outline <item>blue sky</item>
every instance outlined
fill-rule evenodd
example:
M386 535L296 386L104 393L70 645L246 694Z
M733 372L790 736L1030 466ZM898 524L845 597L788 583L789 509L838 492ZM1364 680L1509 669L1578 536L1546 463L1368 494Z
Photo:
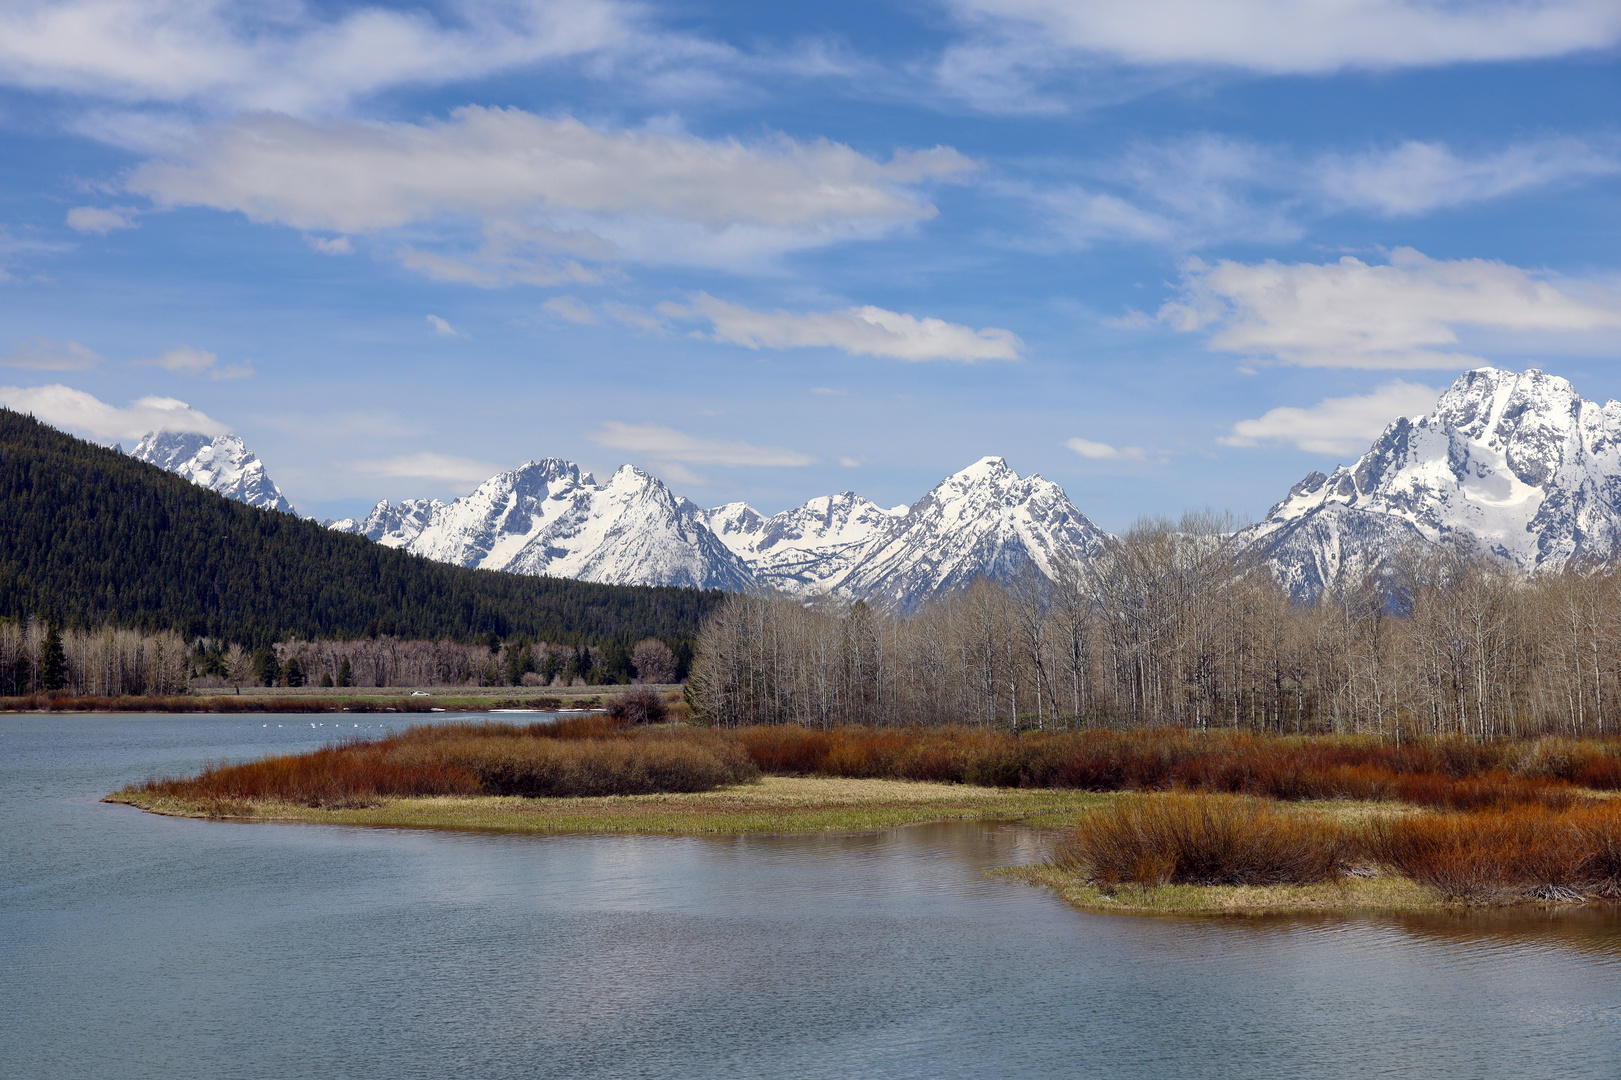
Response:
M160 423L240 432L302 513L339 517L384 497L451 496L529 457L568 457L603 473L633 461L706 506L742 498L769 513L845 488L894 505L987 453L1055 480L1106 529L1196 506L1258 517L1306 472L1350 460L1396 415L1420 413L1459 371L1484 363L1560 373L1589 398L1621 397L1621 8L1611 0L1439 4L1384 0L1146 0L1132 5L1044 0L924 0L806 5L499 0L405 5L186 0L21 0L0 13L0 400L110 443Z

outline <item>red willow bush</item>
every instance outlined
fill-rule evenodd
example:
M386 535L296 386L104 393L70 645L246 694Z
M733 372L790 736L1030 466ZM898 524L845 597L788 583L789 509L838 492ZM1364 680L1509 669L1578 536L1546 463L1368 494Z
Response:
M496 723L470 723L417 727L383 739L360 740L299 755L282 755L234 765L210 766L195 778L151 780L135 789L144 793L210 803L276 801L333 807L364 805L386 797L461 795L584 796L706 790L751 779L759 774L738 743L718 733L703 731L631 733L607 717L586 716L521 727Z
M1576 797L1571 778L1602 787L1621 787L1621 761L1609 747L1577 744L1581 753L1544 754L1541 766L1515 769L1538 745L1438 740L1398 747L1365 738L1259 736L1240 733L1201 734L1179 728L1124 732L1103 731L1014 735L967 728L889 729L850 727L815 729L785 725L731 729L764 773L900 778L999 786L1075 788L1104 791L1196 791L1240 794L1289 800L1343 798L1402 801L1457 810L1513 805L1571 806Z
M1083 815L1075 831L1060 845L1055 858L1060 866L1082 872L1105 889L1124 882L1147 884L1257 885L1317 883L1337 878L1350 845L1341 829L1312 817L1280 813L1263 801L1238 796L1170 794L1119 798L1106 808Z
M1378 820L1369 825L1362 841L1373 858L1453 899L1479 899L1519 894L1556 895L1556 889L1586 892L1621 899L1621 807L1610 801L1561 811L1525 806L1468 814L1437 814Z

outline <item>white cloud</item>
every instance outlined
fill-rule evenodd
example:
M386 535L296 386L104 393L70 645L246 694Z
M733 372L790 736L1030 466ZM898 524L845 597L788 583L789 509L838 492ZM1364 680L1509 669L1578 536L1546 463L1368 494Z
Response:
M841 456L837 459L840 466L850 468L857 468L863 465L863 459L855 457L845 456Z
M38 90L64 91L124 103L186 104L221 110L263 109L295 114L334 110L362 96L392 87L467 79L527 65L635 50L693 51L694 44L672 36L666 46L640 28L640 8L611 0L450 0L443 22L422 9L402 11L380 6L354 6L335 18L320 18L314 5L226 0L21 0L0 9L0 83Z
M350 239L342 236L329 238L318 236L306 235L304 238L307 245L321 253L331 255L345 255L352 254L355 249Z
M85 206L70 209L66 216L66 224L75 231L103 235L112 231L136 227L138 210L128 207L116 207L102 208Z
M145 365L159 367L174 373L196 376L206 375L214 380L247 377L254 374L252 367L246 364L218 366L218 354L184 345L169 349L154 358L136 362Z
M599 320L585 303L573 297L567 296L556 296L545 301L542 306L546 310L569 321L580 324L594 324Z
M1150 459L1149 452L1138 446L1116 447L1109 444L1075 437L1065 441L1064 445L1081 456L1090 460L1111 461L1145 461Z
M638 425L608 420L591 438L603 446L645 455L660 462L728 466L805 466L817 463L815 456L784 448L756 446L748 443L693 436L665 426L650 424Z
M1231 434L1217 440L1227 446L1250 447L1266 442L1288 442L1308 452L1330 455L1348 455L1362 452L1397 416L1418 417L1433 407L1442 391L1432 386L1394 380L1365 395L1327 398L1308 408L1288 407L1273 408L1260 417L1235 423Z
M1578 140L1564 140L1513 146L1471 159L1460 157L1444 144L1409 141L1389 150L1322 158L1316 166L1326 201L1358 209L1369 209L1388 216L1414 215L1435 209L1495 198L1565 180L1621 173L1621 161L1612 153L1601 152Z
M229 432L230 428L177 399L157 396L143 397L122 408L105 403L88 393L59 384L37 387L0 387L0 405L18 412L29 413L49 424L80 435L100 440L137 439L150 431L195 432L211 436Z
M700 317L712 323L711 339L752 348L834 347L854 355L868 355L911 361L946 360L965 362L1019 359L1023 343L1010 331L998 328L974 329L933 318L920 318L871 306L816 313L760 312L701 293L692 298L690 310L672 304L660 308L673 317Z
M1556 284L1523 269L1487 259L1433 260L1409 248L1393 250L1388 265L1370 265L1350 256L1325 265L1221 262L1211 265L1194 260L1184 268L1181 296L1160 309L1159 317L1182 331L1209 331L1208 348L1302 366L1377 369L1469 368L1485 361L1457 348L1459 327L1544 335L1621 330L1621 297L1584 283Z
M315 123L280 115L254 114L205 131L165 159L148 161L131 172L127 187L165 206L195 205L242 213L257 221L346 234L376 233L456 218L479 221L484 245L471 257L407 249L406 264L439 278L484 284L536 266L542 280L585 280L572 260L619 260L731 267L757 265L787 251L876 236L935 214L935 208L910 189L919 183L962 176L974 163L949 148L896 153L889 162L875 161L842 144L777 137L750 144L656 131L601 132L574 119L541 117L520 110L468 106L444 120L421 124Z
M390 458L358 461L353 465L354 472L392 478L426 479L445 482L468 490L501 471L499 466L471 459L429 452L419 452Z
M1198 0L947 0L979 37L967 44L993 59L999 50L1022 68L1108 62L1155 66L1213 65L1267 74L1322 74L1350 68L1376 69L1548 57L1611 47L1621 40L1621 9L1611 0L1551 0L1465 4L1435 3L1424 0L1227 0L1219 4ZM983 59L977 77L982 81L990 77Z
M102 357L80 343L70 340L59 344L41 339L19 342L19 348L11 354L0 356L0 366L41 370L67 371L88 369L102 362Z
M465 337L466 335L456 329L446 320L438 315L428 314L426 319L436 335L447 337Z

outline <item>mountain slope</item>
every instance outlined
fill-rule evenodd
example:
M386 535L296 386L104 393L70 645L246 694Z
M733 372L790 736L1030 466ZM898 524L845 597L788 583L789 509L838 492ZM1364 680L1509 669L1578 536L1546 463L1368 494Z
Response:
M151 432L144 436L129 455L136 460L152 464L181 476L198 485L254 507L292 513L293 508L267 474L263 465L236 434L227 434L214 437L193 433Z
M32 617L92 626L106 623L255 642L283 635L356 637L372 632L421 638L525 635L555 642L633 641L651 635L673 641L692 638L704 616L721 598L719 592L618 586L470 570L443 565L286 515L248 507L146 463L72 437L10 410L0 410L0 618Z
M1378 563L1415 540L1432 541L1465 532L1484 548L1527 570L1560 568L1573 558L1609 559L1621 541L1621 402L1598 404L1580 397L1566 380L1533 369L1522 373L1482 367L1462 374L1441 397L1433 411L1414 420L1398 417L1359 460L1328 475L1310 473L1259 523L1241 534L1251 551L1263 557L1296 596L1314 596L1356 557Z

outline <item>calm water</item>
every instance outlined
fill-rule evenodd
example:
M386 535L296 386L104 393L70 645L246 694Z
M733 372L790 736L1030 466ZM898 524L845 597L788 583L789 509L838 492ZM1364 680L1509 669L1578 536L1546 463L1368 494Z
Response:
M96 800L133 779L381 730L388 721L313 728L295 717L0 717L0 1078L47 1078L848 1077L1621 1077L1621 920L1606 914L1377 920L1166 921L1078 914L1031 887L983 879L981 868L1036 858L1036 840L1019 829L929 826L858 837L683 839L604 837L543 838L200 822L160 818Z

